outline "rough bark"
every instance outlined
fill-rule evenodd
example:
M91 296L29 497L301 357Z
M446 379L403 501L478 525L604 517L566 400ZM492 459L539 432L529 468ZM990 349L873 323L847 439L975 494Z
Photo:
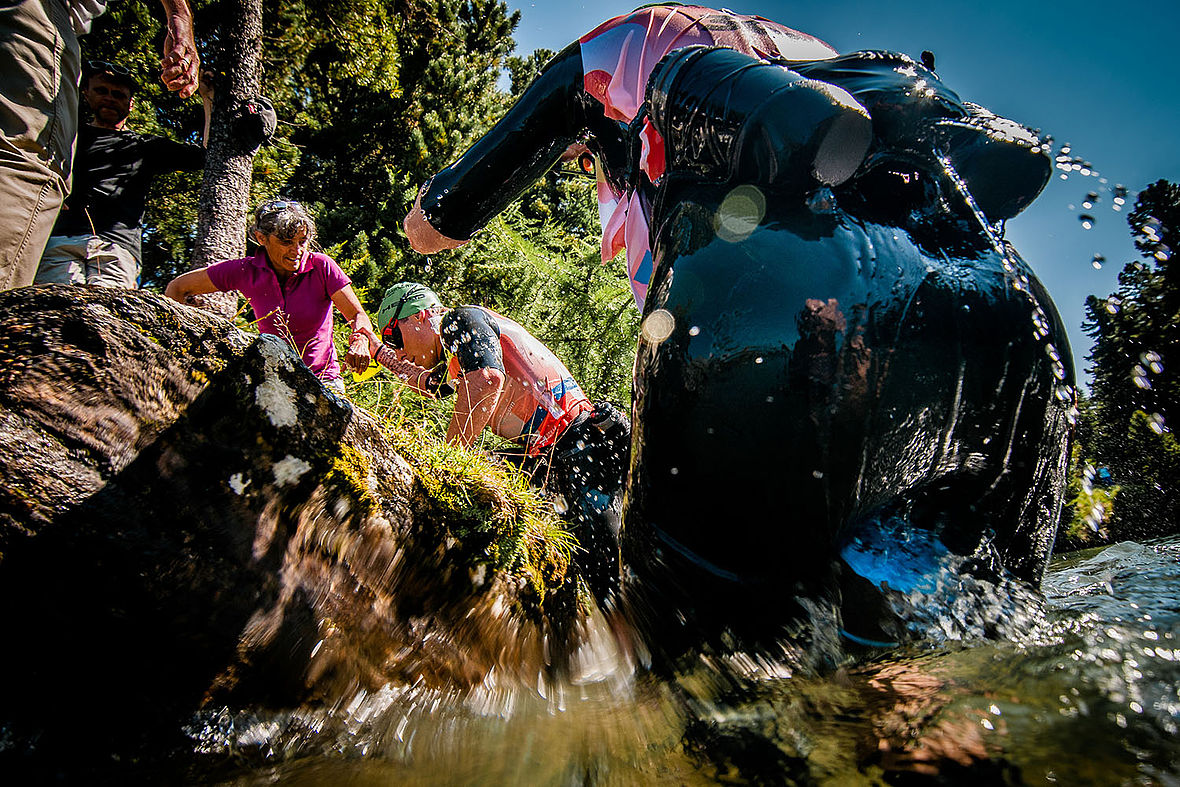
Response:
M289 706L337 702L384 685L415 684L461 693L495 673L497 685L536 686L546 658L542 625L509 577L478 563L486 545L458 541L432 515L410 468L375 421L329 393L283 342L242 332L221 318L146 292L51 286L0 292L0 596L6 599L7 646L0 650L0 670L13 677L0 710L0 726L20 740L77 745L78 708L94 708L106 721L85 735L95 746L115 735L121 748L142 733L178 734L180 721L204 704Z
M243 256L253 162L255 151L243 149L233 130L234 110L244 102L259 96L261 80L260 54L262 29L261 0L227 0L212 7L203 18L218 20L208 63L217 76L216 92L204 174L198 202L198 228L193 257L193 268L199 268L218 261ZM233 293L215 293L197 298L202 306L227 318L233 317L239 299Z

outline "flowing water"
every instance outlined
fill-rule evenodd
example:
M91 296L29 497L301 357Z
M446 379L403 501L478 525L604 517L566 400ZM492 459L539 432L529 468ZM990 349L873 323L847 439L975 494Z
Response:
M199 759L186 774L187 780L231 785L662 784L758 783L881 784L1180 784L1180 537L1143 544L1130 542L1055 559L1044 584L1047 607L1027 616L1017 641L949 640L867 652L842 664L807 674L769 657L733 654L725 666L703 659L699 668L669 680L585 667L583 681L562 691L490 689L476 696L458 697L408 688L358 697L343 708L277 714L211 711L194 720L189 732Z

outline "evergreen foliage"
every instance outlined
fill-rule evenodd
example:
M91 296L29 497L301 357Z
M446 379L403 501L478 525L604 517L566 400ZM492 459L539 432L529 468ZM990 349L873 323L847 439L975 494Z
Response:
M545 50L514 57L512 34L520 16L498 0L263 0L263 93L274 102L280 121L276 139L256 155L249 204L278 195L303 200L317 216L320 243L348 272L365 307L373 312L385 288L399 280L419 280L435 289L447 304L483 304L521 322L562 358L591 397L628 403L638 321L620 261L603 264L598 259L598 220L592 180L552 175L530 188L519 202L462 248L426 259L410 251L400 225L422 181L455 158L502 115L553 53ZM158 6L145 0L116 3L83 41L84 57L114 60L130 67L142 86L130 124L135 130L199 142L203 115L198 99L180 101L158 82L158 62L162 27ZM199 174L180 173L159 179L149 203L144 236L144 286L158 290L191 265ZM198 45L208 52L219 0L195 0Z
M1085 329L1095 342L1089 358L1094 379L1088 415L1085 409L1078 437L1085 454L1078 463L1107 468L1116 487L1107 511L1109 540L1139 538L1177 532L1180 521L1180 447L1173 431L1180 417L1180 378L1175 374L1180 363L1180 271L1173 251L1180 247L1180 186L1161 179L1141 192L1128 219L1136 245L1145 259L1128 263L1120 274L1118 290L1107 298L1088 297ZM1075 515L1072 530L1079 531Z

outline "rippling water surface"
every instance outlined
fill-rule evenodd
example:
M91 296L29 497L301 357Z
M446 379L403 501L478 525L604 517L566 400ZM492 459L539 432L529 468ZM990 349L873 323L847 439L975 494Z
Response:
M615 784L806 783L835 784L1180 784L1180 538L1145 544L1127 543L1057 559L1046 580L1047 614L1031 615L1019 642L941 643L871 653L818 674L802 674L763 656L733 655L725 665L707 663L673 681L598 672L588 663L584 682L559 692L490 690L464 699L410 689L360 696L345 708L277 714L214 711L194 720L190 733L201 756L191 775L201 781L235 785L390 784Z

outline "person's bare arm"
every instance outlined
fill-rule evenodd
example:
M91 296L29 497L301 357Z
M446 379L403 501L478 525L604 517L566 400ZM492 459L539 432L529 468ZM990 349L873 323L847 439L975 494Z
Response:
M447 441L467 447L471 446L476 438L488 424L503 391L505 380L504 373L494 368L479 368L465 374L456 382L457 396L454 410L447 434Z
M193 33L193 15L186 0L160 0L165 16L166 33L160 65L162 69L161 80L169 90L177 92L181 98L187 98L197 91L200 69L200 60Z
M188 304L191 296L210 293L219 291L210 278L206 269L202 268L197 270L190 271L177 277L170 281L165 290L165 295L179 302Z
M373 335L372 324L351 286L348 285L332 294L331 298L337 309L342 313L353 329L349 339L349 349L344 359L345 363L357 373L363 372L369 365L372 355L369 337Z

